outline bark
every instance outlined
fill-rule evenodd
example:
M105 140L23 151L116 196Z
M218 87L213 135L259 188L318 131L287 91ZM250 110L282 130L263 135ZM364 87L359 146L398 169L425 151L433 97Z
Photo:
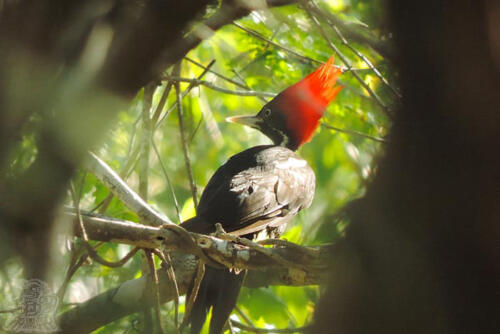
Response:
M89 240L127 244L147 249L153 249L158 248L171 251L181 251L187 254L197 255L209 260L214 260L214 265L243 269L264 269L278 267L301 270L309 272L309 276L316 277L322 277L322 271L326 269L328 261L329 251L332 245L324 245L316 247L300 246L289 242L277 240L274 248L266 248L259 244L229 235L212 236L188 232L179 227L173 230L167 228L146 226L132 222L119 220L97 215L92 215L83 213L81 217L86 234ZM64 217L69 219L68 223L73 222L75 236L82 236L79 220L71 212Z

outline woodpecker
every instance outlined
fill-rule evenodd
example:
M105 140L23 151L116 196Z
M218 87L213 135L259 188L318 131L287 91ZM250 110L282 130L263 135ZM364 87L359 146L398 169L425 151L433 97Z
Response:
M315 174L306 161L294 152L303 144L310 141L328 104L333 101L342 87L335 84L341 72L334 64L334 60L332 56L327 62L299 82L287 88L264 106L257 115L229 117L227 121L246 125L258 130L271 139L273 144L256 146L234 155L216 171L205 188L200 199L196 216L184 222L181 226L192 232L207 234L215 232L215 224L220 223L223 229L231 234L252 239L260 232L264 232L269 237L278 238L289 221L301 210L310 206L315 192ZM207 266L189 320L191 324L191 334L200 333L210 307L212 312L209 330L210 334L220 334L236 302L246 272L235 273L225 269L218 269Z

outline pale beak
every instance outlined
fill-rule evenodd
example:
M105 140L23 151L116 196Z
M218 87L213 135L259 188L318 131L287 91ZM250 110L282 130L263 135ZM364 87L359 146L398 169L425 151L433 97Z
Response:
M233 116L235 117L230 117L226 118L226 122L236 123L248 126L256 129L260 129L261 127L262 121L259 117L255 116Z

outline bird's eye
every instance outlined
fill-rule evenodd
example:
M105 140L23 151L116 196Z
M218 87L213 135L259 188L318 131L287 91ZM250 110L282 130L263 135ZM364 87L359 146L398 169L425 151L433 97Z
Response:
M271 110L270 108L266 108L265 110L264 108L263 115L263 116L267 118L268 117L271 115Z

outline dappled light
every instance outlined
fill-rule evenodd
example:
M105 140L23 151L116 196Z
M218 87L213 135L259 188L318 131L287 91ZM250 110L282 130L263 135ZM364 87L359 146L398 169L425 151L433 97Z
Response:
M220 328L196 320L200 313L198 301L212 298L207 317L218 320L223 333L430 333L490 332L495 286L498 234L491 222L498 218L496 143L498 132L499 51L498 6L491 0L468 6L461 0L449 11L448 0L405 5L399 1L337 0L149 1L0 1L0 292L0 331L71 333L199 333L219 334ZM236 284L224 297L203 288L210 277L223 288ZM217 309L234 299L227 316L219 318Z

